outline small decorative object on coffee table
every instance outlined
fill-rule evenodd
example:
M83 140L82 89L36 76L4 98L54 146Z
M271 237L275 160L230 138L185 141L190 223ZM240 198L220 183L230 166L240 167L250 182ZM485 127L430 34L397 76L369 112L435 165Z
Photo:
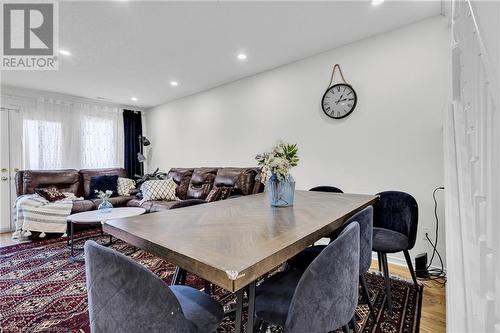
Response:
M293 205L295 186L295 182L290 173L290 169L299 163L297 144L288 144L283 142L279 142L273 147L272 151L257 155L256 158L261 169L261 182L265 184L267 189L271 206L284 207Z
M108 213L112 211L113 206L109 200L109 199L113 193L113 192L109 190L104 191L97 191L96 189L95 193L97 194L97 197L104 201L100 204L99 203L98 210L103 213Z
M75 250L83 251L81 250L83 249L74 247L74 243L89 238L86 237L74 239L74 224L94 224L99 223L104 224L107 220L117 219L141 215L145 213L145 209L138 207L120 207L118 208L112 208L107 212L103 212L103 210L97 210L89 211L73 214L67 217L67 222L68 220L70 230L67 244L70 248L70 258L75 261ZM110 235L109 243L104 244L109 246L112 242L112 238ZM101 231L101 236L104 234Z

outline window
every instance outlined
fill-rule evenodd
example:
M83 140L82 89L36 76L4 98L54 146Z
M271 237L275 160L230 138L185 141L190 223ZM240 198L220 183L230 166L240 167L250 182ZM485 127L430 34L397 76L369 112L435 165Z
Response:
M111 119L89 116L83 116L80 129L81 151L81 168L98 168L115 166L116 162L116 143L115 122Z
M34 120L24 120L23 125L23 152L25 157L24 162L24 168L29 169L37 169L41 170L46 169L57 169L62 167L61 149L62 129L61 123L48 121Z
M39 99L36 103L24 105L20 111L19 123L22 128L22 149L23 169L29 169L48 170L70 168L74 169L118 167L123 165L123 118L121 109L106 106L68 102L56 100Z

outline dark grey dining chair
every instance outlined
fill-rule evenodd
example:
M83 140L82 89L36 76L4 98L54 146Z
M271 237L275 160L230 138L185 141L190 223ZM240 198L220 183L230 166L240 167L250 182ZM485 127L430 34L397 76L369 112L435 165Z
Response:
M343 191L339 188L332 186L327 186L323 185L321 186L317 186L310 189L309 190L309 191L318 192L340 193L343 193ZM327 235L326 238L330 238L330 242L331 241L339 234L337 233L332 233L331 235Z
M336 187L332 186L317 186L312 188L308 191L323 192L339 193L343 193L344 192L340 189Z
M350 224L354 222L358 222L360 227L360 240L359 273L359 281L363 293L368 305L373 320L376 321L375 313L364 274L368 272L371 265L372 257L372 242L373 220L373 207L369 206L354 215L345 222L341 230L342 230ZM305 270L309 265L326 247L326 245L315 245L304 250L288 261L288 266L301 270Z
M168 286L156 275L128 257L112 249L99 245L93 241L87 241L84 246L85 252L86 281L91 332L95 333L120 332L124 333L149 332L191 333L198 332L215 332L223 317L223 307L207 295L193 288L185 286Z
M353 222L311 262L305 271L293 269L278 273L266 280L256 288L255 310L256 322L255 330L265 330L268 324L282 325L286 333L300 333L307 332L311 333L328 332L341 328L348 330L347 325L353 320L358 298L359 252L359 226L358 222Z
M378 253L379 269L383 270L385 284L387 304L390 313L392 313L392 300L389 269L387 259L387 253L392 253L403 252L414 283L416 288L419 288L409 252L415 244L417 234L418 218L418 205L414 197L407 193L396 191L387 191L378 193L379 199L374 207L373 250Z

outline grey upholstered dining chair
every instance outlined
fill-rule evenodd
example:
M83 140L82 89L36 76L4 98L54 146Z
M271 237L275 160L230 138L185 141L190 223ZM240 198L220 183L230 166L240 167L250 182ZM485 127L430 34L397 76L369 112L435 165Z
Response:
M321 186L317 186L310 189L309 190L309 191L316 192L320 192L339 193L344 193L341 189L334 186L330 186L322 185ZM331 241L339 234L335 232L330 235L328 235L324 238L330 238L330 242Z
M358 298L359 252L359 226L358 222L353 222L331 243L326 247L308 267L305 271L293 269L278 273L266 280L256 288L255 313L257 319L255 329L266 329L267 325L271 324L283 326L286 333L301 333L306 332L315 333L332 331L341 327L346 331L348 323L353 320Z
M375 322L376 320L375 312L371 301L370 294L364 274L367 273L371 265L372 257L372 243L373 221L373 207L369 206L355 214L344 223L342 229L346 227L353 222L358 222L360 227L360 240L359 275L359 281L365 298L369 307L371 316ZM288 266L301 270L305 270L309 265L326 247L326 245L316 245L306 249L288 261Z
M223 317L223 307L207 295L193 288L185 286L169 286L153 273L126 256L112 249L104 247L92 241L86 241L85 246L86 280L89 306L90 325L92 333L109 332L134 333L139 332L170 332L174 333L213 332L217 329Z
M416 240L418 221L418 205L414 197L407 193L396 191L386 191L378 193L379 199L374 207L373 250L378 253L379 268L383 271L385 282L386 296L389 313L392 313L392 301L390 281L390 275L387 260L387 253L392 253L403 252L414 283L416 288L419 288L417 280L410 257L409 250L413 248Z

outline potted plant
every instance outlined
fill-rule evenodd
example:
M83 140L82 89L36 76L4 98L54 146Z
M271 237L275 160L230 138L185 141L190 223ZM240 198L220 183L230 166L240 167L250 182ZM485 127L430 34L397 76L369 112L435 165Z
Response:
M281 207L292 206L294 198L295 182L290 173L290 168L297 166L299 161L297 144L290 144L280 141L275 145L271 151L260 154L255 157L261 170L260 179L266 186L271 206Z

